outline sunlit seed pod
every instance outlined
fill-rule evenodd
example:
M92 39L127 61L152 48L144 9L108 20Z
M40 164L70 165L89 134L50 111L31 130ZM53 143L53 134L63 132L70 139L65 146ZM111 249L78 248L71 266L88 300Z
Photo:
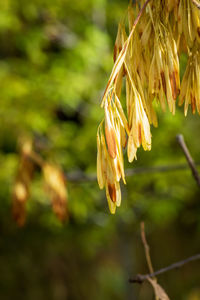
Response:
M172 96L174 100L176 100L178 95L179 91L177 87L176 81L176 77L175 72L171 72L173 73L169 74L171 87L172 89Z
M147 24L141 37L141 42L143 47L146 47L149 41L152 31L152 23L150 19L149 22Z
M118 157L114 158L116 159L110 159L110 163L112 172L112 174L114 181L119 182L121 178L121 170Z
M180 89L179 58L179 54L185 51L191 50L198 39L200 31L199 20L199 15L193 5L191 0L173 0L149 2L146 8L141 15L135 31L133 31L135 19L140 8L147 2L143 0L134 7L130 4L128 10L129 32L132 32L127 38L124 23L119 25L118 32L115 44L114 57L116 62L114 66L104 94L102 104L105 110L105 138L100 139L101 150L97 151L101 162L101 152L105 155L104 163L105 167L98 166L98 170L101 169L99 182L102 188L105 183L106 189L106 195L111 212L114 213L117 207L121 202L121 193L119 183L121 178L125 181L123 154L122 148L127 147L128 160L131 162L136 158L137 149L141 146L146 150L151 150L151 137L150 124L157 126L157 118L153 103L158 101L163 111L165 111L167 102L170 113L175 114L176 101L179 95L179 105L184 103L184 112L186 115L190 104L194 113L196 109L200 113L200 104L199 95L200 95L199 62L197 59L194 65L192 61L187 68ZM120 99L123 81L123 76L126 76L126 99L127 119L124 113ZM99 142L97 147L100 149Z
M166 65L165 70L166 85L167 91L167 100L170 112L173 114L175 114L175 102L173 97L171 84L170 80L170 76L168 67Z
M187 114L189 105L191 105L192 113L195 113L196 109L200 113L200 76L199 78L200 64L199 44L196 40L189 54L189 56L186 68L181 85L181 90L179 100L179 105L181 105L185 102L184 107L184 111L185 117Z
M197 37L198 42L200 42L200 7L199 9L200 5L199 3L199 6L193 5L192 6L192 19L193 23L195 30L194 28L196 35L196 39Z
M128 161L131 162L135 159L137 159L136 152L137 154L137 148L134 141L132 129L128 139L128 145L127 149Z
M101 141L100 139L99 132L97 134L97 178L100 189L104 189L103 188L105 184L105 179L103 169L103 157Z
M196 65L195 63L195 76L196 84L195 88L196 94L196 104L198 113L200 114L200 75L199 77L200 71L200 59L199 61Z
M185 117L187 115L188 109L190 102L190 87L189 82L191 81L188 81L188 82L185 98L184 113Z
M121 137L121 131L120 129L121 127L118 121L118 124L116 128L118 139L118 150L117 148L118 152L117 154L118 158L118 166L120 173L120 179L121 177L124 183L125 185L126 183L125 178L124 165L123 154L122 150Z
M179 25L179 32L182 33L183 31L188 46L191 48L195 39L195 38L199 39L199 21L200 15L199 10L193 2L194 1L188 0L180 0L179 7L178 19Z
M178 30L180 35L182 34L183 30L183 12L184 14L183 6L183 2L184 1L180 0L178 10Z
M193 31L192 21L191 14L191 8L190 6L191 0L187 0L187 6L188 22L188 30L190 39L193 41L195 37L195 33Z
M120 128L121 132L121 144L124 149L125 149L127 145L128 137L124 128L124 127L121 126Z
M117 207L116 200L116 193L115 186L114 184L110 184L106 183L106 196L108 203L109 209L111 213L111 214L115 214L116 210L116 205Z
M116 105L117 109L119 112L120 119L122 120L122 127L124 127L127 133L128 135L129 133L129 128L127 119L125 115L122 107L121 102L120 102L118 97L115 97Z
M126 79L129 90L129 95L126 96L126 104L127 108L128 120L129 130L131 130L130 128L132 120L132 110L134 106L134 95L133 91L131 87L130 81L128 78Z
M175 0L167 0L166 3L166 8L170 13L174 8L175 10L175 8L177 5L177 1Z
M121 203L121 192L120 183L118 182L115 183L116 193L116 206L119 207L120 207Z
M122 89L123 80L124 72L124 68L122 67L118 74L118 76L116 78L114 83L115 87L115 91L118 98L120 98Z
M151 117L151 121L150 124L153 124L154 127L158 127L158 121L156 112L153 106L153 103L151 99L149 99L149 109Z
M159 79L156 66L155 65L155 55L154 53L150 68L149 73L149 93L152 94L157 93L159 92L159 88L156 86L158 86L157 83L159 80Z
M107 150L105 138L103 132L101 131L100 135L102 150L102 163L101 168L102 166L103 177L105 181L105 184L108 178L107 177L107 170L109 162L108 159L109 155Z
M121 202L121 194L120 189L119 182L121 178L123 179L125 184L125 178L123 162L123 157L121 147L120 125L119 120L118 122L115 129L116 129L116 135L119 139L119 142L117 144L117 154L115 158L113 159L109 154L106 147L106 144L103 132L101 132L102 153L105 158L105 166L101 167L106 170L104 174L106 190L106 195L111 213L115 213L116 206L119 206Z
M114 128L113 125L113 118L110 105L106 102L104 107L105 111L105 132L106 140L108 148L109 155L113 158L115 158L117 154L117 152Z
M133 112L133 117L132 126L134 129L133 136L136 147L140 147L141 143L144 149L145 150L150 150L151 148L151 138L150 127L148 119L143 107L143 105L141 99L139 95L137 95L137 97L135 99L135 108Z

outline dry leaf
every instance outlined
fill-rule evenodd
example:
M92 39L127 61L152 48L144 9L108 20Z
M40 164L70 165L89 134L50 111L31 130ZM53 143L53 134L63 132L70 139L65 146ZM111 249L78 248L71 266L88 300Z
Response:
M158 299L159 300L170 300L168 296L162 287L157 283L155 279L148 278L148 280L151 284L153 287L155 294L155 295Z

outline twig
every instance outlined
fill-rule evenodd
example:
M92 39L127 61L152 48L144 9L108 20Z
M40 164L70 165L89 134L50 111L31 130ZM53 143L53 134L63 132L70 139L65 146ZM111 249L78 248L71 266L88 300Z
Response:
M177 135L177 140L183 151L189 165L189 166L191 169L193 176L195 179L199 187L200 185L200 177L195 164L190 153L184 140L184 139L183 135Z
M200 9L200 3L197 2L197 0L192 0L193 4L199 9Z
M138 274L135 278L129 280L130 283L142 283L148 279L148 278L152 278L161 274L168 272L168 271L180 268L186 264L193 261L200 260L200 254L198 254L193 256L192 256L186 259L175 263L170 265L171 266L166 267L152 273L143 275Z
M153 267L150 254L150 248L147 242L146 237L145 230L145 226L144 222L141 222L141 237L145 252L145 255L147 263L150 273L154 273ZM155 296L155 300L159 300L156 294ZM155 276L154 275L154 280L156 280L157 281Z
M145 227L144 222L141 222L141 238L144 246L145 254L147 262L147 263L150 273L154 273L152 264L150 254L150 248L147 242L145 232Z
M145 175L143 174L156 173L163 173L175 171L186 170L188 169L188 164L177 164L173 165L164 165L152 167L140 167L131 169L127 169L125 173L127 177L130 177L138 174ZM97 180L96 174L94 173L87 174L79 170L78 171L70 172L66 173L66 176L69 182L73 182L77 183L78 182L82 183L87 182L93 182ZM199 164L197 161L196 166L200 166L200 162Z
M41 156L36 153L37 152L31 151L28 156L31 160L35 162L38 166L42 168L42 167L45 163L44 160L40 157Z
M140 19L143 13L146 8L146 7L151 0L147 0L144 4L139 13L136 19L135 20L134 25L133 23L133 28L137 26L138 22Z

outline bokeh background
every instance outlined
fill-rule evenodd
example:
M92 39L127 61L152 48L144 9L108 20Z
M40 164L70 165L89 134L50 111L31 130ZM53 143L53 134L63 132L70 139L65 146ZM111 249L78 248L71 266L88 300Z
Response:
M152 289L148 284L132 285L127 280L135 274L148 272L140 236L140 222L145 220L147 238L150 245L153 265L157 269L197 253L200 249L200 191L193 178L189 169L164 173L145 173L127 177L127 185L122 187L123 201L115 216L109 214L104 191L100 191L96 181L86 182L67 182L69 198L68 204L70 215L69 221L61 225L51 210L50 200L44 192L39 169L35 176L31 188L31 195L27 204L27 222L23 228L18 228L11 216L12 191L19 160L18 142L21 137L29 135L41 143L41 155L46 159L61 166L66 173L81 173L92 174L96 172L96 129L104 114L99 103L113 64L112 53L118 22L123 18L129 1L111 0L1 0L0 6L0 196L0 299L5 300L15 299L26 300L70 300L153 299ZM183 115L183 108L178 108L175 116L161 113L158 107L159 128L152 128L153 140L153 147L151 152L138 151L138 160L131 165L124 161L128 168L181 164L186 162L175 137L179 133L183 134L195 161L199 161L200 143L199 136L200 120L198 115L189 114L186 119ZM159 277L159 281L172 300L200 300L200 263L196 262ZM185 65L185 57L181 63L182 73Z

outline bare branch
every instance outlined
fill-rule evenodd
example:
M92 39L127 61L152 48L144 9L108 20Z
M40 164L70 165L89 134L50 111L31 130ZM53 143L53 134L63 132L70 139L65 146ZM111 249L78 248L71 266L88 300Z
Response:
M144 222L141 222L141 236L144 247L146 259L147 261L147 263L150 273L154 273L153 268L152 262L151 261L150 252L150 248L147 242L145 232L145 227Z
M190 153L184 140L184 139L183 135L179 134L181 135L177 135L177 137L176 137L179 144L182 149L187 160L188 164L191 169L193 176L195 179L199 187L200 185L200 177L195 164Z
M152 278L159 275L167 272L172 270L180 268L186 264L191 263L189 262L200 260L200 254L198 254L193 256L192 256L184 260L174 263L167 267L161 269L153 273L142 275L138 274L135 278L129 280L130 283L142 283L148 279L148 278Z
M176 164L174 165L165 165L150 167L142 167L127 169L125 173L127 177L130 177L139 174L144 175L142 174L162 173L173 172L175 171L186 170L189 168L188 164ZM89 182L93 182L97 180L96 174L94 173L87 174L79 170L72 172L66 173L66 176L69 182L75 182L73 183L81 182L79 183ZM196 166L200 166L200 162L199 164L197 161Z
M192 0L193 4L199 9L200 9L200 2L199 4L197 0Z

